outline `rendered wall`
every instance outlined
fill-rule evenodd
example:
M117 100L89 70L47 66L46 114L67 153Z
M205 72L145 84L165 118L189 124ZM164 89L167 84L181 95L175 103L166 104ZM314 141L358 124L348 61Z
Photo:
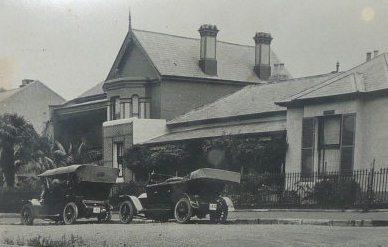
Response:
M0 114L9 113L16 113L19 115L21 115L32 124L37 132L41 133L45 127L47 122L50 117L49 105L56 105L64 103L64 99L41 83L42 82L35 81L19 91L9 98L1 102L0 103Z
M131 118L129 119L123 119L104 122L103 127L103 152L104 166L113 167L113 144L119 142L123 142L124 146L123 147L123 152L135 144L141 143L148 140L166 133L166 120L145 119ZM123 169L123 179L119 179L118 182L128 182L132 180L136 177L133 171L129 169Z
M359 147L358 152L362 153L359 164L363 164L363 168L369 168L374 158L375 160L375 167L376 169L388 167L388 97L375 97L373 98L369 98L364 100L363 107L363 112L362 125L360 125L360 130L363 134L362 144Z
M220 98L237 91L243 87L243 85L235 85L215 83L194 82L186 81L170 81L163 81L161 87L161 118L168 120L170 120L177 116L181 115L195 108L211 103Z
M369 168L368 154L366 154L371 152L365 149L365 143L363 139L366 133L364 128L369 128L369 123L366 123L364 114L365 110L365 106L363 102L359 100L351 100L347 101L338 101L329 103L313 104L302 107L294 108L287 108L287 137L289 145L286 156L286 172L301 172L301 154L302 132L302 120L306 117L314 117L323 116L323 112L329 110L334 110L336 114L343 114L356 113L355 145L354 156L354 170ZM315 129L314 170L318 171L318 152L317 148L318 140L318 126L316 122ZM373 112L373 107L378 107L376 104L370 108L370 112ZM376 130L380 127L376 124ZM386 117L388 120L388 111ZM371 140L371 146L374 141Z

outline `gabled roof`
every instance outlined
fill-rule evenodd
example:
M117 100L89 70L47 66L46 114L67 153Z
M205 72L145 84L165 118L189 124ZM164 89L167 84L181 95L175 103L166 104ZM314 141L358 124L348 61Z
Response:
M99 83L93 87L89 89L77 97L78 98L88 97L96 95L104 94L103 87L104 82L101 82Z
M286 105L290 103L309 99L320 98L359 93L365 93L388 89L388 60L387 58L388 54L382 54L369 61L364 63L338 75L322 83L277 102L280 105Z
M306 89L319 84L326 80L336 76L337 74L330 73L321 75L300 78L262 85L255 85L247 86L240 90L230 95L220 99L212 103L193 110L168 122L170 125L204 120L224 118L246 115L281 111L285 111L286 109L275 104L275 102L295 94Z
M0 102L1 102L7 99L13 95L21 90L23 88L18 88L9 90L1 91L0 92Z
M200 52L200 39L191 38L140 30L133 30L133 35L128 34L125 39L115 62L116 67L125 54L125 49L128 49L130 43L129 39L134 38L135 42L140 45L160 75L167 76L216 79L228 81L236 81L258 83L261 81L254 72L254 63L255 47L246 45L235 44L221 41L217 41L217 67L218 75L214 76L210 76L204 73L200 68L198 64ZM282 63L275 53L271 50L271 64ZM291 77L286 69L285 74L289 77Z
M28 84L22 87L17 88L9 90L1 91L0 92L0 102L4 101L21 92L34 85L37 86L42 86L46 88L56 95L64 101L63 97L59 95L59 94L52 90L43 83L38 80L33 80L35 81L32 81Z

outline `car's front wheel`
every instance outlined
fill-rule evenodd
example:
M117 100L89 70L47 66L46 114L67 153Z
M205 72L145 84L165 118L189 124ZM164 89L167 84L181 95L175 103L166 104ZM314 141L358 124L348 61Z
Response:
M66 225L69 225L75 223L78 216L78 209L77 205L73 202L70 202L66 204L63 211L63 220Z
M21 211L21 223L25 225L32 225L34 220L34 216L32 207L30 206L32 205L24 205Z
M134 207L131 201L125 201L121 203L119 209L119 217L121 222L127 224L131 222L133 218L135 213L134 211Z
M174 210L174 214L175 218L178 223L185 223L189 222L192 216L193 212L193 210L190 204L189 198L183 197L176 203Z

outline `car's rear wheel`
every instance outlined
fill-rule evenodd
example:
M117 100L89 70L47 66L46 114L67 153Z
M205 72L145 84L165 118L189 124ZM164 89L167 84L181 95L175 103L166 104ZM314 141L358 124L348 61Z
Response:
M78 209L77 205L73 202L70 202L66 204L63 211L63 220L66 225L69 225L75 223L78 216Z
M34 220L34 216L32 207L30 206L32 205L24 205L21 211L21 223L25 225L32 225Z
M127 224L131 222L134 216L134 207L131 201L125 201L121 203L119 209L119 217L121 222Z
M178 223L185 223L189 222L192 216L193 210L190 204L190 200L185 197L183 198L181 198L176 204L174 210L174 214L175 218Z
M217 201L217 207L216 211L211 211L210 214L210 220L211 222L216 224L220 223L223 224L226 222L228 214L228 207L224 199L220 198Z
M99 215L98 216L97 218L98 222L103 223L105 223L111 221L112 215L111 211L108 211Z

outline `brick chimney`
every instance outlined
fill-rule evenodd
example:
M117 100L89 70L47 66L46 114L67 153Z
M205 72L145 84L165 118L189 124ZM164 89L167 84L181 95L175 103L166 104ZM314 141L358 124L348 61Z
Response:
M202 70L205 74L212 75L217 75L217 71L216 48L216 40L217 34L219 30L217 29L216 25L204 24L206 25L201 25L201 26L198 31L199 31L201 37L200 48L200 56L199 65Z
M366 55L366 60L367 62L371 60L372 56L372 53L371 52L367 52Z
M253 38L255 41L255 63L254 70L258 77L262 80L267 80L270 78L271 74L270 56L271 52L270 47L272 39L271 34L262 32L258 32Z
M30 84L30 83L34 81L35 80L29 79L23 79L22 82L23 83L19 86L20 88Z

